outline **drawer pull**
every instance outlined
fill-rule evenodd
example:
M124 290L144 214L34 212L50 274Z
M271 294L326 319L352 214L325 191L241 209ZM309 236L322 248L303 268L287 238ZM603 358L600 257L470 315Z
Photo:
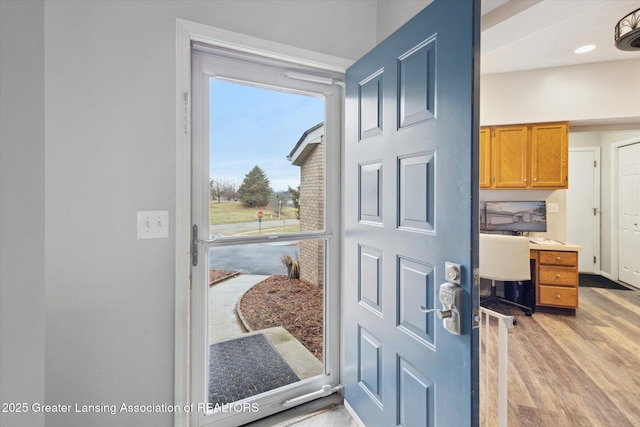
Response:
M560 300L559 299L562 297L560 295L556 295L556 299Z
M561 260L561 257L557 256L559 257L556 257L556 260L559 261Z
M554 277L557 279L559 279L561 277L560 274L558 274Z

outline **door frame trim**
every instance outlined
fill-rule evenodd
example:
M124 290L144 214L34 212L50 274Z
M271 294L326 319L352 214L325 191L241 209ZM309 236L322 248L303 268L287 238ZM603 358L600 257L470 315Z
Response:
M195 42L301 65L309 66L317 69L344 74L353 61L341 58L212 27L178 18L176 22L176 197L175 220L175 300L174 405L179 405L182 409L191 403L191 341L190 337L191 299L191 139L191 44ZM174 426L189 426L191 416L188 411L174 411Z
M597 210L597 223L593 230L594 234L594 246L593 250L596 257L596 261L594 264L594 270L593 274L600 274L601 257L601 235L600 231L601 225L601 190L600 186L601 176L601 152L602 150L600 146L592 146L588 147L569 147L569 152L593 152L596 163L597 161L594 173L594 203ZM566 221L570 220L567 216Z
M637 143L640 143L640 137L634 137L611 144L611 163L610 167L611 175L610 177L611 181L611 236L611 272L607 273L601 271L601 275L612 280L619 281L619 228L618 213L619 199L618 195L619 159L619 148Z

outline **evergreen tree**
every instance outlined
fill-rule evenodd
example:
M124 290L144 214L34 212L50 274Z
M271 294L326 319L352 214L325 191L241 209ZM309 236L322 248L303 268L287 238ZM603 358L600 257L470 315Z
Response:
M240 197L240 199L245 206L256 207L261 207L266 206L269 202L270 197L273 192L270 185L270 181L263 169L256 165L250 172L246 174L242 183L238 190Z

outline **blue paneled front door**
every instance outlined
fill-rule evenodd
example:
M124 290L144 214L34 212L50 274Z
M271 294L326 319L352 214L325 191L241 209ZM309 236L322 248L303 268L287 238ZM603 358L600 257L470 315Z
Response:
M344 295L345 391L346 402L367 426L468 426L478 424L478 335L473 320L478 301L473 271L477 265L478 181L478 83L479 3L471 0L437 0L355 64L347 72L345 140L345 192ZM419 307L440 308L439 286L446 281L444 271L446 260L462 265L461 336L449 333L434 313L424 314Z

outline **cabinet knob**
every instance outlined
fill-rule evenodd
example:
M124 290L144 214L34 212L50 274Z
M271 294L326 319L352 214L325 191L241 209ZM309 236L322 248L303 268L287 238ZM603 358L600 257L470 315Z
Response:
M556 299L560 300L559 299L562 297L560 295L556 295Z
M558 274L554 277L557 279L560 279L561 275L560 277L560 274Z
M534 178L533 181L536 182L537 180L537 178Z
M557 257L556 260L559 261L561 260L561 257Z
M527 179L525 178L524 177L523 182L527 182Z

